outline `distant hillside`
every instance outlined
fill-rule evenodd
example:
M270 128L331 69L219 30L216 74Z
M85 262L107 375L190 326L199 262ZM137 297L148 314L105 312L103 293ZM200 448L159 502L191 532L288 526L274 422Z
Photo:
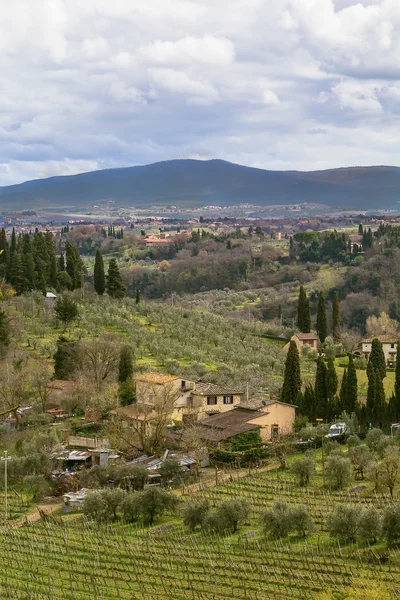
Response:
M284 171L270 171L243 166L220 160L201 161L193 160L173 160L149 165L97 171L70 176L53 177L0 188L0 209L35 209L49 207L84 207L109 200L115 200L118 204L130 206L171 205L187 206L228 205L247 203L265 206L306 202L325 204L334 207L357 209L376 208L400 208L400 168L382 166L346 168L312 172Z

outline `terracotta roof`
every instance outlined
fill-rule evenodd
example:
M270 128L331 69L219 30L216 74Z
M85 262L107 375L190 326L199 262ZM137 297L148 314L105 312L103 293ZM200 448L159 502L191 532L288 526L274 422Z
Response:
M262 416L264 412L260 410L258 411L245 409L240 407L236 407L228 411L208 418L198 423L200 438L216 442L224 440L241 433L256 429L259 429L259 425L247 423L258 416Z
M174 381L181 378L168 374L157 372L148 372L150 373L145 373L136 377L136 381L146 382L151 383L162 384Z
M377 336L374 336L374 338L364 339L363 338L362 343L372 343L373 339L377 339L382 343L392 343L396 344L399 340L399 338L394 336L386 335L381 335Z
M293 334L300 340L317 340L319 339L317 335L314 333L295 333L297 334Z
M270 406L274 404L279 404L295 408L298 406L283 402L276 399L271 399L267 400L263 399L253 398L243 402L237 407L244 408L248 410L258 410Z
M195 387L191 395L211 396L226 395L240 395L245 392L230 388L226 388L212 384L200 382L195 384Z

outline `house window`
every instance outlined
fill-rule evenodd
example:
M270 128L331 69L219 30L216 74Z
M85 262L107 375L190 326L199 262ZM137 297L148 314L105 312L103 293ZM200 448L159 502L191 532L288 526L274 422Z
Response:
M395 344L393 342L391 345L391 349L394 349L395 348Z
M216 405L217 403L217 397L215 396L210 396L208 397L207 398L207 405Z
M233 404L233 396L224 396L223 399L223 403L226 404Z
M185 380L181 380L181 389L185 389L186 385L186 381Z

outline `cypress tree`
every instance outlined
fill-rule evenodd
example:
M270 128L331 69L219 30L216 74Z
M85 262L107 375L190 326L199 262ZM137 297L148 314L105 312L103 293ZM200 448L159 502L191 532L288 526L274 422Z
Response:
M140 290L138 286L136 289L136 304L140 303Z
M306 386L304 393L302 397L302 414L308 417L311 422L314 421L317 416L316 413L316 398L314 388L310 384Z
M391 411L392 417L397 423L400 418L400 342L397 343L396 356L395 379L394 393L392 397L391 402L392 409Z
M121 298L125 295L126 291L126 287L124 283L121 275L115 258L112 258L109 264L107 280L107 291L108 295L114 298Z
M347 401L345 409L350 415L356 410L358 397L358 385L356 368L355 368L353 356L349 353L349 361L347 375Z
M347 399L347 370L345 367L343 374L340 390L339 397L338 407L340 412L342 412L347 409L346 408L348 402Z
M366 404L366 409L365 411L367 420L371 423L375 421L375 408L376 386L376 376L375 369L373 364L370 360L368 363L367 370L368 384ZM377 378L380 379L380 377Z
M64 254L61 253L58 260L58 268L60 272L65 272L66 268L65 267L65 263Z
M386 402L383 381L379 375L376 375L375 403L374 404L374 424L381 426L385 418L386 406Z
M79 359L77 343L70 340L64 336L60 336L57 341L57 349L54 355L54 379L65 380L69 380L79 365Z
M120 355L118 373L118 379L119 383L125 382L132 379L133 373L133 357L131 348L129 345L125 345L121 348Z
M301 383L300 362L299 355L296 343L292 340L289 345L289 349L285 363L284 372L284 379L281 394L281 401L290 404L296 404L299 398L299 395L301 391Z
M326 309L326 305L324 296L322 292L319 293L318 302L317 314L316 325L317 333L322 344L324 342L327 336L327 324Z
M81 287L81 278L83 270L83 265L77 247L73 244L67 241L66 248L66 270L71 279L72 285L72 289L76 289Z
M9 325L8 322L7 316L4 310L0 308L0 348L8 347L10 343Z
M58 278L57 259L55 254L54 252L51 256L50 263L50 283L53 288L56 289L58 288Z
M371 346L371 353L369 359L373 364L375 371L379 374L382 380L386 375L386 363L382 345L378 338L373 338Z
M94 270L94 287L97 294L102 295L104 294L106 287L105 275L103 258L99 247L96 251Z
M314 390L315 390L316 406L317 418L321 418L325 419L329 418L328 402L327 383L327 370L325 362L320 355L317 362L317 367Z
M302 333L309 333L311 330L311 324L310 305L309 301L307 297L303 286L301 286L299 292L298 304L297 315L297 325Z
M337 392L338 386L338 379L333 358L329 358L327 365L327 396L332 402Z
M333 297L332 308L332 333L335 344L336 343L340 342L341 337L340 320L340 306L339 297L337 292L335 292Z

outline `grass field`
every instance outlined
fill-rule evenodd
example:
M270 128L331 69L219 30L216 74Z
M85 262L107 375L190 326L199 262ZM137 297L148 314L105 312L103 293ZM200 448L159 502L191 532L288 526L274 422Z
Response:
M393 599L400 593L400 552L392 549L384 562L380 562L375 547L350 544L342 547L328 536L326 530L326 515L340 503L350 503L362 507L372 503L379 509L390 503L387 497L374 495L368 488L359 496L346 492L329 493L323 488L320 472L309 488L300 488L288 472L274 471L260 473L254 472L238 480L233 472L230 482L200 491L196 494L208 497L213 504L234 497L246 498L252 506L251 522L235 534L222 537L200 532L190 534L182 525L179 516L166 514L160 524L148 529L118 522L102 526L89 523L79 516L70 515L15 529L0 529L0 599L99 600L187 600L266 600L312 599L321 590L341 590L356 576L362 574L384 582L388 589L393 589ZM265 540L260 527L259 516L264 509L278 499L307 506L317 526L317 533L304 540L294 536L278 541Z

